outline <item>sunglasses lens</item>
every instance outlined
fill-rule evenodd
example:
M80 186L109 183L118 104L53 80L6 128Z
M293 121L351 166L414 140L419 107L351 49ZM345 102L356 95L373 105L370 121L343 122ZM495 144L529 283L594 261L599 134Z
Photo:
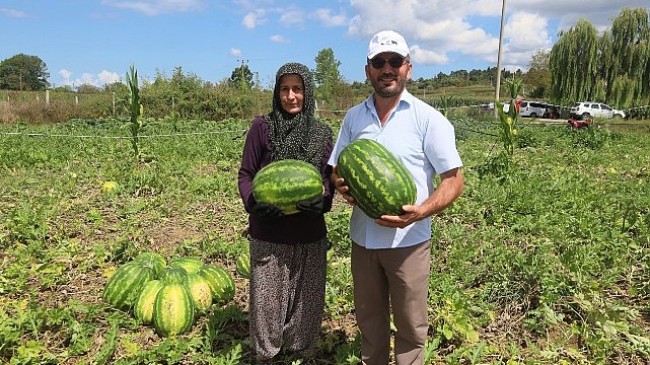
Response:
M394 57L390 59L389 60L388 62L392 68L398 68L402 66L403 64L403 58L398 57Z
M382 69L387 62L391 67L396 68L398 68L402 66L404 62L404 59L396 56L389 59L388 60L381 58L378 57L371 60L371 64L373 68L378 69Z

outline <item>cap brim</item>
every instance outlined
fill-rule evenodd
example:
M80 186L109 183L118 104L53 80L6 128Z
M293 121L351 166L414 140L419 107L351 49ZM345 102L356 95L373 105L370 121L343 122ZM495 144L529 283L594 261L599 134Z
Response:
M404 50L396 49L395 47L389 46L378 46L370 52L368 54L368 59L372 59L373 58L379 54L384 53L394 53L398 54L403 57L409 56L409 52Z

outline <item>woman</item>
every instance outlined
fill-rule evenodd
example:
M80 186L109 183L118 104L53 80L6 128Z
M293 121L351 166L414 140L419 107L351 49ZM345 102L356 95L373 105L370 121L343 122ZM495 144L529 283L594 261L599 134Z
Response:
M307 358L310 354L320 329L323 314L326 271L326 253L328 245L324 215L331 207L334 188L330 180L331 168L327 163L333 147L332 132L330 127L316 120L314 116L313 79L308 67L297 63L287 63L277 71L274 90L272 111L268 115L255 117L246 137L238 180L239 191L249 218L251 272L249 302L250 307L249 326L252 345L258 363L270 363L283 347L288 351ZM321 173L324 189L323 196L314 200L298 203L299 214L285 215L275 206L257 203L252 194L252 182L256 173L269 163L284 159L299 159L313 164Z

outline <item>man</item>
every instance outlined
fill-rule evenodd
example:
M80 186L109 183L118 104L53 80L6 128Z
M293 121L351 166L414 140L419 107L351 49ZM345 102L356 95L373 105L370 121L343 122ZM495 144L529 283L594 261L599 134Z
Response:
M414 178L417 188L417 204L403 206L404 214L397 216L384 215L378 219L371 219L358 208L354 207L350 223L350 236L352 240L352 268L356 317L362 336L361 352L363 365L387 365L390 359L390 323L391 313L397 331L395 335L395 360L398 365L423 364L423 350L428 331L427 303L430 262L431 216L440 212L452 203L463 191L462 163L456 148L453 126L442 114L407 91L406 84L412 73L408 44L400 34L389 30L375 34L369 44L365 72L375 91L365 101L351 108L344 118L329 164L334 166L332 177L337 190L349 204L355 203L344 180L337 175L336 162L342 149L354 140L362 138L376 140L389 149L405 166ZM435 188L433 183L436 174L440 176L440 184Z

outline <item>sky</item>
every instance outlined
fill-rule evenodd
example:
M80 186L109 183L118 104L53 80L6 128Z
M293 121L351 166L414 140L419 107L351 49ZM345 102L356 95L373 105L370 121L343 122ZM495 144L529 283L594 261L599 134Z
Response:
M601 32L611 27L612 21L625 7L650 9L649 0L305 0L299 1L247 0L0 0L0 61L22 54L39 57L46 64L51 87L68 85L74 88L85 83L98 86L123 80L132 64L141 78L152 80L159 74L169 78L179 66L185 75L194 75L205 81L216 83L227 79L238 66L246 64L263 87L271 87L278 67L287 62L301 62L313 70L318 52L331 48L342 76L348 82L365 81L364 68L369 40L376 31L391 29L403 34L410 48L414 79L435 77L438 73L496 67L501 34L502 54L501 67L508 70L527 69L533 55L542 50L550 50L560 32L575 26L580 18L586 19Z

